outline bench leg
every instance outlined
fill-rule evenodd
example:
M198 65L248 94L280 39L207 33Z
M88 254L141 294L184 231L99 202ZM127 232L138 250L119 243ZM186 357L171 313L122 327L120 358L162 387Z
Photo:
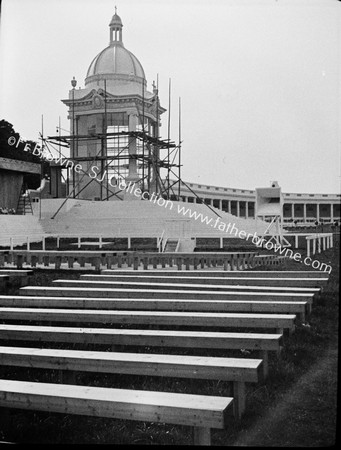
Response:
M245 391L245 382L236 381L234 382L233 383L233 392L234 404L235 410L234 408L235 417L240 420L242 416L245 411L245 402L246 398Z
M268 370L269 372L268 364L269 366L268 359L268 351L264 350L262 350L261 353L261 357L263 361L263 376L265 381L268 376Z
M305 323L306 315L305 306L304 309L302 312L298 314L298 318L301 323Z
M2 431L4 435L4 437L8 438L8 434L10 433L11 427L11 412L9 408L4 407L0 407L1 428L0 432L1 431Z
M211 444L211 430L210 428L202 427L194 427L194 434L193 438L194 442L194 445L206 446L210 446Z

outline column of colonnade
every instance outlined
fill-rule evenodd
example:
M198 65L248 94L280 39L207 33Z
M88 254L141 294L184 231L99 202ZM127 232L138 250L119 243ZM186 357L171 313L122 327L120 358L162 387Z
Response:
M307 208L311 203L300 203L291 202L293 203L286 203L291 209L291 218L295 220L303 220L303 222L307 222L308 219L314 219L319 223L321 219L321 212L320 203L312 203L313 204L316 208L316 213L312 217L308 216ZM249 208L252 202L245 200L218 199L206 198L205 203L211 206L217 205L216 207L221 210L223 210L223 200L227 205L226 212L231 214L232 208L232 201L236 201L236 209L235 213L237 217L240 217L241 209L241 202L245 202L245 218L251 217L249 213ZM329 214L327 214L326 218L330 218L330 222L332 223L336 220L340 220L340 218L334 214L334 204L329 202ZM302 217L296 217L295 212L295 204L299 204L303 206L303 212ZM189 203L189 196L182 196L182 201ZM194 198L194 204L196 201ZM286 217L283 218L288 218L288 216Z

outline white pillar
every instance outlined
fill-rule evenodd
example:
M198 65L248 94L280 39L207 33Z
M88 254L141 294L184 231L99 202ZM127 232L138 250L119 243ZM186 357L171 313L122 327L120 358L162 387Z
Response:
M138 180L137 179L137 160L132 158L129 158L129 166L128 179L132 181ZM137 117L136 113L133 113L129 115L129 131L136 131L137 125ZM136 138L133 138L129 137L129 144L128 151L129 155L135 155L136 153Z
M305 223L307 218L306 206L307 206L304 202L303 207L303 219Z
M291 216L293 220L294 218L294 205L292 202L291 207Z
M295 235L295 248L298 248L298 240L299 236L296 234Z
M222 209L222 201L223 200L219 199L219 205L218 207L221 211Z
M238 201L236 202L237 206L237 215L236 213L237 217L240 217L240 202Z
M228 200L228 213L231 213L231 200Z
M320 219L320 210L318 202L316 205L316 217L317 215L316 219L319 223Z
M245 203L245 218L248 218L248 207L249 203L247 200Z
M330 215L332 224L334 221L333 206L332 202L331 204L330 207L330 212L331 214Z

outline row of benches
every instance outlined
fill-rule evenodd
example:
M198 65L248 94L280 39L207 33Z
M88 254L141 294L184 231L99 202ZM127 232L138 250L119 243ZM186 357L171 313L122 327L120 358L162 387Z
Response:
M0 310L2 322L0 326L0 340L6 343L39 342L54 346L58 343L69 344L81 344L87 350L56 349L52 348L0 347L0 362L6 366L34 367L70 371L133 374L164 377L222 380L233 384L232 397L227 397L102 388L75 385L75 378L64 378L73 385L39 383L5 380L0 380L0 406L34 409L77 414L189 425L195 428L195 444L210 444L210 428L225 428L231 410L240 418L245 408L245 383L255 383L263 380L268 371L268 351L280 354L284 330L294 331L297 314L303 322L319 289L314 286L324 283L323 279L315 281L298 294L293 287L288 288L281 286L281 292L260 285L256 294L251 285L245 290L227 284L219 291L212 290L214 286L186 279L186 284L192 283L193 289L183 290L179 274L177 289L153 289L132 289L129 282L119 281L119 286L111 287L117 274L121 277L129 274L105 271L105 282L100 278L93 279L86 275L80 278L75 287L73 280L56 280L53 287L27 287L20 289L20 296L0 296ZM258 358L213 357L214 349L241 351L258 351ZM144 352L146 348L185 350L188 355L132 352L140 348ZM108 345L113 352L89 351L89 344ZM121 328L93 328L93 323L120 324ZM206 349L210 356L193 356L192 349ZM162 284L169 273L163 271L158 282ZM201 271L194 271L189 278L201 277ZM264 273L263 277L275 279L274 272ZM244 283L245 273L235 271ZM289 274L282 272L283 284ZM139 271L133 275L147 276L144 272ZM139 329L123 327L139 325ZM210 287L207 291L203 289L203 284ZM74 325L65 328L64 322ZM217 271L220 287L222 281ZM301 279L313 278L301 275ZM172 281L176 279L173 271ZM93 283L102 283L92 287Z

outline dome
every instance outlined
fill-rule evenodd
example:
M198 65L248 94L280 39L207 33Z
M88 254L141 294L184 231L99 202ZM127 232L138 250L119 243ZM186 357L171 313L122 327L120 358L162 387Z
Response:
M130 82L134 82L146 84L144 71L142 65L134 55L124 47L122 39L122 29L123 27L121 19L116 13L116 11L109 25L110 31L110 39L109 46L103 50L94 58L89 67L85 81L85 85L105 79L111 80L118 79Z
M110 74L134 76L134 77L145 78L143 67L136 57L122 45L117 45L110 45L97 55L91 63L87 73L87 78L96 75Z
M115 25L119 25L123 26L122 23L121 18L117 15L116 11L114 15L115 16L113 16L109 26Z

